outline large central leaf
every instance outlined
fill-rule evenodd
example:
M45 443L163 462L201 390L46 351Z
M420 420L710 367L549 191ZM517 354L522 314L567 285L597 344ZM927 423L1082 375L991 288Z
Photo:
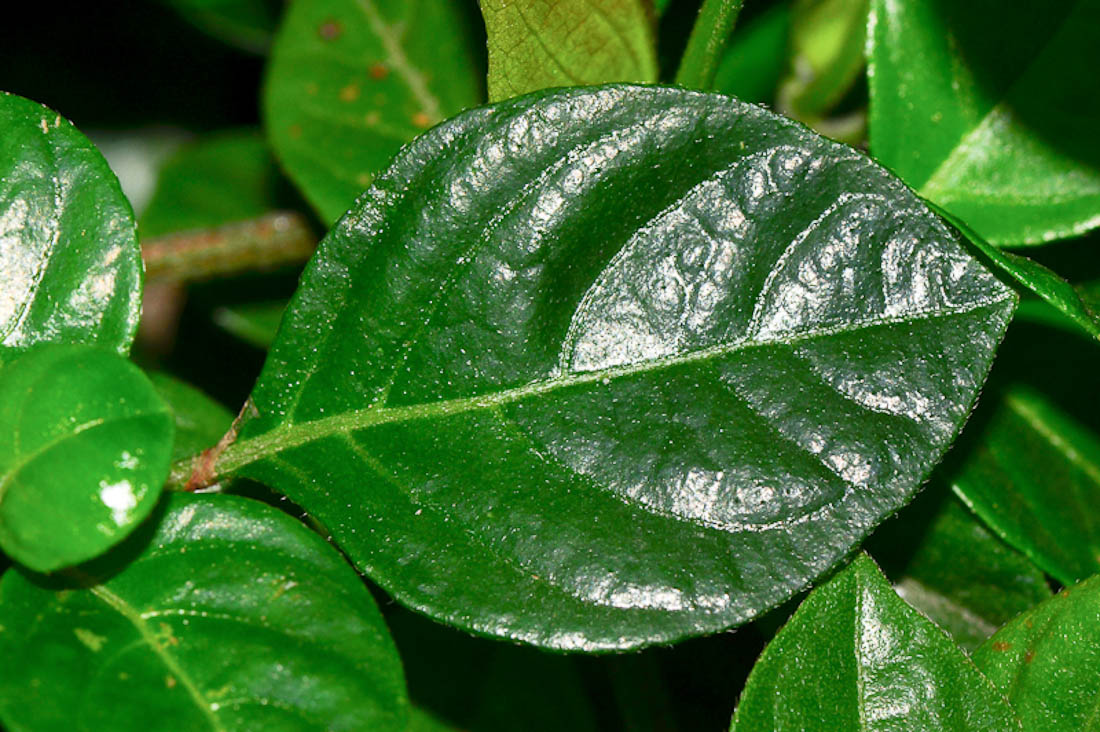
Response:
M258 415L218 463L219 472L248 474L282 489L323 522L358 565L405 603L454 625L561 649L628 648L729 627L791 596L834 563L912 495L967 416L1013 307L1013 294L966 254L957 237L896 179L862 155L758 108L725 97L672 89L614 86L545 92L467 113L417 138L327 237L301 282L253 396Z

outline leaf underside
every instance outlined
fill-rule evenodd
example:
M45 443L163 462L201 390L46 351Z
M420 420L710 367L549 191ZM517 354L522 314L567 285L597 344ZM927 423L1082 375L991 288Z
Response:
M467 113L417 138L328 236L305 274L252 398L259 413L219 464L278 487L324 523L355 562L404 603L456 626L558 649L610 650L661 642L733 626L788 598L833 564L914 493L967 416L1014 305L1014 295L964 252L957 238L897 180L863 156L763 110L720 95L626 85L545 92Z

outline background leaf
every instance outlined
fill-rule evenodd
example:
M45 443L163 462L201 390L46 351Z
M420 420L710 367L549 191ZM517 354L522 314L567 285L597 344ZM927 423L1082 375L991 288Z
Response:
M653 19L643 0L526 0L519 2L504 0L479 0L488 36L488 89L490 101L496 101L550 87L589 85L611 82L653 82L658 79Z
M795 118L808 121L821 119L830 113L854 86L865 64L864 50L869 0L794 0L791 10L790 45L790 67L780 90L780 108Z
M215 445L230 427L234 416L225 407L194 387L165 373L152 373L149 377L157 392L172 411L175 427L175 438L173 444L172 461L188 457Z
M214 320L221 328L258 348L267 349L274 340L287 304L286 300L279 300L223 306L214 311Z
M23 354L0 369L0 547L16 560L37 571L48 571L94 558L127 536L152 511L168 473L174 429L170 411L140 370L114 353L92 346L43 344Z
M962 3L951 0L873 0L870 41L871 149L876 158L896 172L919 193L965 221L985 239L996 245L1037 244L1083 232L1100 224L1100 139L1096 134L1096 121L1100 116L1100 95L1095 94L1095 69L1100 63L1100 47L1093 31L1100 23L1100 0L1076 0L1051 4L1040 0L978 0Z
M791 13L790 2L776 2L756 16L738 23L716 72L714 90L749 102L772 103L780 80L785 70Z
M482 100L479 42L475 17L460 3L448 0L300 0L290 5L273 47L263 102L267 133L281 163L327 224L342 215L401 145L429 127Z
M214 37L241 49L255 53L265 53L270 44L283 2L279 0L162 0L198 28Z
M1004 693L1029 731L1096 730L1100 721L1097 715L1100 684L1100 577L1093 577L1078 585L1064 590L1000 630L975 653L974 660L983 673Z
M0 363L11 357L11 349L22 349L39 342L94 343L126 354L135 334L140 311L142 269L132 211L102 156L79 131L53 111L21 97L0 92L0 272L0 346Z
M1024 556L992 534L950 491L949 485L938 476L925 491L896 517L881 525L865 546L881 564L894 583L894 588L902 598L946 630L960 647L970 653L1008 621L1052 595L1043 573Z
M9 570L0 582L0 657L23 659L17 668L0 675L0 716L9 727L46 732L71 729L146 730L158 720L170 720L171 729L365 729L403 732L408 711L400 662L377 608L355 572L322 539L286 515L260 503L234 496L171 494L150 529L69 582Z
M560 649L599 650L672 640L741 623L799 591L908 500L967 416L1015 297L965 253L956 237L898 181L863 156L759 108L721 96L650 87L613 86L548 92L468 113L419 138L327 237L292 302L253 396L259 414L217 463L222 474L238 471L280 489L322 521L357 564L403 602L452 625Z
M1000 732L1021 728L1011 709L963 653L939 629L897 597L875 564L863 553L850 566L810 594L758 660L745 687L731 729L746 732L764 732L768 730L985 730Z

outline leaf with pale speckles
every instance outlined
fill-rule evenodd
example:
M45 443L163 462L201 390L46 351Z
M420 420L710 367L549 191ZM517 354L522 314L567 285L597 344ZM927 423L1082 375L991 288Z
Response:
M93 343L126 354L135 334L140 312L142 267L132 211L106 161L87 138L54 111L18 96L0 92L0 364L15 351L40 342Z
M324 540L290 517L261 503L234 496L171 494L143 532L96 563L67 578L51 578L10 570L0 582L0 658L20 660L0 673L0 720L12 729L45 732L80 730L352 730L405 731L408 712L404 680L399 658L374 601L356 573Z
M342 215L401 145L431 126L483 100L477 33L473 30L477 21L455 0L298 0L291 4L274 43L263 100L267 132L278 157L292 179L327 223Z
M665 88L618 85L542 92L469 112L417 138L327 236L300 283L252 396L258 414L216 464L218 474L242 473L280 489L322 522L353 561L401 601L452 625L559 649L614 649L669 641L740 624L806 587L912 496L966 419L1014 305L1014 295L966 253L958 238L893 176L862 155L767 111L720 95Z
M731 729L740 732L855 730L874 732L909 730L956 732L1005 732L1022 729L1012 710L983 675L943 632L898 597L872 560L862 553L850 566L810 594L758 660L746 684Z
M1029 732L1059 732L1070 730L1093 732L1100 729L1100 584L1100 576L1095 576L1077 585L1068 588L1014 620L995 634L974 654L974 661L999 690L1004 693Z
M152 511L168 473L174 429L170 410L138 367L109 350L85 345L39 344L0 368L0 547L13 558L36 571L50 571L94 558L127 537Z
M652 82L657 80L656 46L651 11L642 0L479 0L488 36L488 88L490 101L496 101L550 87L588 85L612 82Z

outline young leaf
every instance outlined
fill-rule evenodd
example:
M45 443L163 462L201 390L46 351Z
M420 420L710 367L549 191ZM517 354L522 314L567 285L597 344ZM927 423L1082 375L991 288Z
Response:
M223 406L192 386L164 373L153 373L148 376L157 392L170 408L174 416L175 432L172 454L172 459L177 460L191 456L215 445L231 426L233 415Z
M730 729L742 732L765 732L769 730L933 730L1005 732L1022 728L1006 702L958 648L939 629L900 599L868 556L861 554L850 566L810 594L758 660L745 687Z
M1044 574L1024 556L993 535L966 509L944 482L937 480L920 497L893 519L883 524L865 546L884 567L895 583L895 589L901 597L946 630L965 651L972 652L1001 626L1021 613L1050 597L1051 593Z
M110 351L90 346L43 344L28 351L0 368L0 547L14 559L36 571L48 571L94 558L127 536L152 511L168 473L174 429L170 410L138 368Z
M780 89L780 107L798 119L815 120L823 118L842 100L858 79L865 63L864 49L869 0L794 0L791 12L791 68Z
M1097 730L1100 693L1100 577L1095 576L1074 587L1068 588L1021 616L999 631L974 654L974 661L982 671L1008 698L1027 730L1037 732L1060 732L1064 730Z
M715 91L737 97L744 101L760 103L772 103L779 83L783 75L791 16L790 2L783 1L773 4L758 15L737 27L717 69L714 84Z
M377 607L357 575L325 541L285 514L258 502L232 496L168 495L156 523L69 583L13 571L0 581L0 657L20 660L19 666L0 675L0 719L12 728L47 732L77 729L124 731L149 729L151 719L171 719L171 729L348 729L404 732L408 706L400 662Z
M261 349L267 349L274 340L287 304L286 300L278 300L225 306L217 309L213 315L215 323L229 333Z
M154 194L140 221L140 232L145 239L189 230L208 229L231 223L259 217L283 206L282 176L262 137L254 130L234 130L204 138L179 150L161 169Z
M462 3L451 0L300 0L292 3L274 44L263 101L268 136L283 166L327 223L342 215L401 145L429 127L482 100L476 38Z
M402 602L456 626L560 649L622 649L732 627L791 596L841 557L914 493L966 417L1014 305L1014 295L964 252L959 241L901 182L853 150L818 137L800 125L727 97L666 88L613 86L539 93L460 116L413 142L326 239L304 275L252 397L259 415L215 464L218 473L241 472L284 491L322 521L349 555Z
M1036 391L1020 384L1002 394L994 395L990 404L997 405L985 422L975 444L952 477L955 491L987 524L1012 545L1024 552L1040 567L1067 586L1100 570L1100 531L1095 522L1095 510L1100 497L1100 443L1091 431L1074 421Z
M142 266L132 211L107 163L86 137L53 111L19 96L0 92L0 321L0 347L0 364L12 356L12 349L22 349L39 342L92 343L126 354L135 334L140 312Z
M653 20L643 0L479 0L488 36L488 89L490 101L496 101L550 87L588 85L610 82L652 82L658 80Z
M872 0L869 46L871 110L870 139L873 154L925 197L967 222L984 238L995 245L1037 244L1083 232L1100 224L1100 153L1095 122L1100 116L1100 96L1095 93L1095 70L1100 63L1100 43L1096 43L1095 28L1100 25L1100 0L1050 3L1039 0L973 0Z

